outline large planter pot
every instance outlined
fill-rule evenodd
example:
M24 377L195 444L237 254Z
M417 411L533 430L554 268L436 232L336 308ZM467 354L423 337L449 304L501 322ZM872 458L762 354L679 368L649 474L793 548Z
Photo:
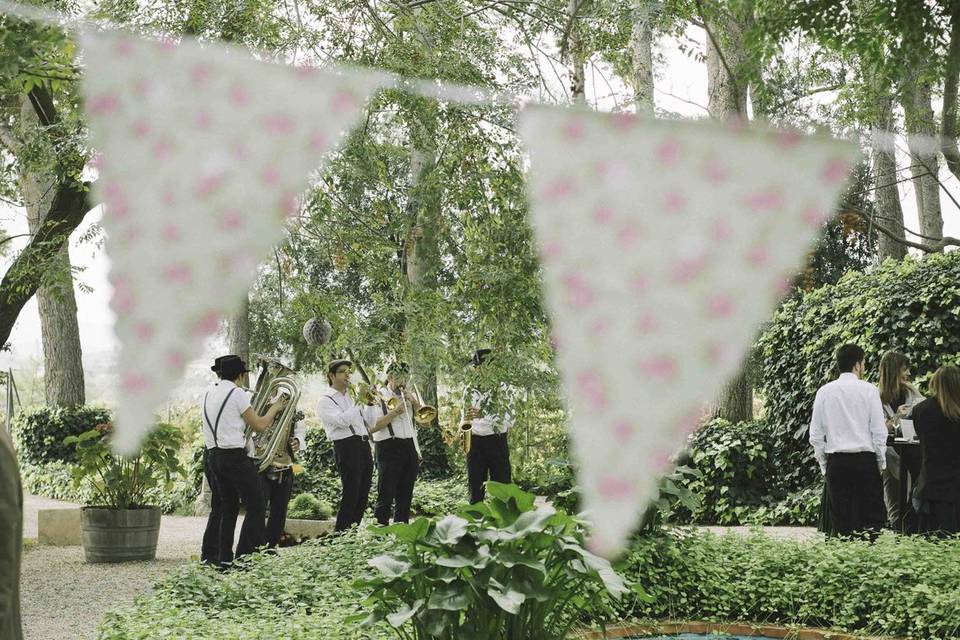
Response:
M81 512L81 538L86 561L92 563L106 563L147 560L155 559L161 519L161 509L154 507L135 509L118 509L103 507L84 507Z

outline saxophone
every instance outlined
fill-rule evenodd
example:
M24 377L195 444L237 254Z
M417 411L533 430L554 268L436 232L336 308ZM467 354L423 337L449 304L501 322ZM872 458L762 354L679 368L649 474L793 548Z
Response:
M291 467L294 463L288 444L291 432L295 423L300 390L292 376L296 372L277 359L261 356L257 359L260 370L251 404L259 416L265 414L273 397L278 391L289 395L289 400L283 411L278 414L273 424L258 434L254 434L251 429L247 428L247 437L253 437L255 448L255 455L258 471L262 472L272 467L283 470Z

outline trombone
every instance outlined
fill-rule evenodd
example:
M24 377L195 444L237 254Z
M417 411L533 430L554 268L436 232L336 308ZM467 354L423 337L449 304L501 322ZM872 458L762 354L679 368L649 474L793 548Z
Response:
M437 408L434 406L425 404L415 382L414 384L414 391L416 394L420 407L416 410L414 418L417 424L424 426L429 426L436 418L438 414Z

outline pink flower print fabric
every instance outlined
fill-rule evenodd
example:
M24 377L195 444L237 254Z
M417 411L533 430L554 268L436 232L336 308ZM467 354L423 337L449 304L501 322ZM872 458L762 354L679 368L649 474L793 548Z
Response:
M308 175L321 165L322 157L352 125L372 92L391 82L386 75L357 71L306 70L255 61L248 54L220 46L202 46L192 40L160 43L117 32L84 34L85 95L92 140L99 153L96 191L105 206L103 221L114 289L111 305L116 315L115 330L121 345L118 371L123 391L116 414L114 447L122 454L133 454L154 422L154 411L181 377L186 362L198 355L203 340L218 330L220 320L232 312L251 284L257 264L280 238L287 216L296 211L298 195L308 186Z
M529 180L532 222L539 247L558 362L566 392L585 506L593 525L591 544L596 551L609 557L619 552L655 493L659 477L670 470L670 459L697 425L705 407L738 370L758 328L783 294L783 286L798 269L838 196L858 152L850 143L706 122L655 120L533 105L520 114L520 131L531 157Z

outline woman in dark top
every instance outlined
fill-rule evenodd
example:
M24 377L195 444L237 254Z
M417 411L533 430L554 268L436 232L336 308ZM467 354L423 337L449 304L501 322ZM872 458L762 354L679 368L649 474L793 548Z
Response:
M919 437L923 463L918 489L920 502L921 527L924 531L951 534L960 532L960 367L949 365L941 367L934 375L929 386L931 397L913 408L913 417L916 430Z

